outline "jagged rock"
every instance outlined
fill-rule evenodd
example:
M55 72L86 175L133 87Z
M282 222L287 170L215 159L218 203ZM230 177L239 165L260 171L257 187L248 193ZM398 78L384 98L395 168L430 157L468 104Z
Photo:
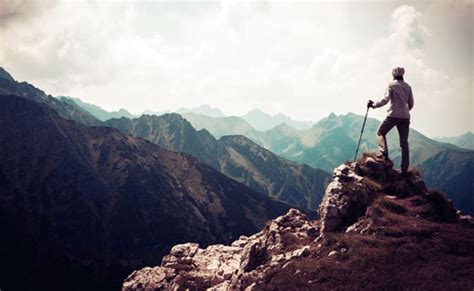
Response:
M171 250L170 254L164 257L162 261L162 266L171 268L177 266L178 264L182 265L192 260L192 257L196 254L199 245L194 243L183 244L174 246Z
M128 280L124 282L123 286L123 290L153 290L163 288L167 285L165 283L167 279L174 276L174 269L163 267L156 267L152 268L150 267L146 267L138 271L134 271L131 275L128 276Z
M357 162L349 164L343 164L336 168L333 173L333 180L327 187L322 201L318 210L321 218L321 233L340 230L345 228L356 222L358 218L365 214L366 209L376 198L384 193L397 192L396 196L409 196L415 193L423 193L427 191L425 184L421 179L413 174L405 177L399 172L391 168L394 165L374 155L364 154L362 159ZM399 193L401 188L405 192Z
M369 189L369 191L358 191L364 186L362 183L363 177L355 173L354 166L343 164L334 170L333 175L334 179L328 186L318 211L321 218L321 232L334 231L339 229L343 226L347 226L347 224L351 224L356 221L358 217L365 213L365 209L374 199L376 195L375 189Z
M226 290L254 290L255 286L253 284L266 269L271 268L271 264L267 262L283 262L307 256L310 250L308 245L289 250L285 247L282 235L293 235L297 240L312 239L319 232L315 221L308 220L307 216L295 209L290 209L288 213L274 220L262 231L250 237L242 236L229 246L219 245L213 245L201 250L196 243L187 243L174 246L168 255L164 257L160 267L150 268L148 267L132 273L125 281L123 285L123 290L132 290L139 289L150 290L162 288L168 290L181 289L185 286L191 289Z
M243 246L248 242L249 238L246 236L240 236L238 240L234 241L232 244L232 246L238 247L242 247Z

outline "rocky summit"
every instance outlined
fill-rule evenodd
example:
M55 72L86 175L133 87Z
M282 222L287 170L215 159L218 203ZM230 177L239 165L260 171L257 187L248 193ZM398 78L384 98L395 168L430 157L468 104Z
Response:
M250 236L243 236L229 245L211 245L204 249L193 243L175 245L163 259L160 266L143 268L130 274L123 284L123 290L312 290L345 289L442 289L447 290L458 288L469 290L474 287L474 218L455 209L442 193L428 190L416 171L403 175L388 163L370 154L365 154L356 162L342 164L333 171L333 180L328 186L318 210L320 218L313 221L296 209L292 209L286 214L268 222L262 231Z

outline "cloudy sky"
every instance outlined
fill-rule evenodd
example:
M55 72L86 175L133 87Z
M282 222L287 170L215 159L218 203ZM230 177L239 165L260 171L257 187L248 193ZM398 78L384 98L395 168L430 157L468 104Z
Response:
M305 2L271 1L219 1L207 2L185 1L70 1L0 0L0 64L18 80L27 80L51 94L77 97L110 110L125 108L136 113L147 109L156 111L207 104L219 108L229 115L241 115L256 107L272 114L281 112L299 120L317 120L333 112L340 114L351 112L364 114L366 100L381 98L391 77L392 66L405 66L407 83L412 85L415 98L415 107L412 114L412 126L430 136L451 136L474 130L473 106L473 1L398 2L392 1ZM372 117L383 118L385 112L383 108L370 113Z

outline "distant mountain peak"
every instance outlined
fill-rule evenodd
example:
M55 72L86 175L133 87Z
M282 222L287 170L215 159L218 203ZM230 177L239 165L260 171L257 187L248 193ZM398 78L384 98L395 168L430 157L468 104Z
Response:
M285 122L281 123L273 128L272 130L285 131L295 131L297 130L293 127L289 125Z
M271 115L257 108L254 109L249 111L248 111L246 115L253 114L261 114L271 116Z
M207 104L204 104L190 109L182 107L177 110L176 109L176 113L182 114L189 113L195 113L211 117L225 117L225 114L219 109L211 106Z
M292 119L291 117L281 113L274 114L272 115L268 113L264 112L259 109L253 109L240 117L246 121L253 127L258 130L263 131L269 130L282 123L286 123L290 126L296 129L301 130L308 129L312 126L313 122L309 121L301 121Z
M132 118L137 117L137 116L122 108L117 111L108 111L94 104L85 102L78 98L71 97L67 96L57 96L58 99L65 101L69 103L73 102L77 106L86 111L98 119L103 121L114 118L119 118L123 117Z
M205 104L203 104L199 106L198 105L197 109L205 109L218 110L220 111L218 108L210 106L211 105Z
M5 79L9 81L15 81L13 77L2 67L0 67L0 79Z
M131 113L127 110L123 108L122 108L118 110L118 112L123 114L127 114L131 115Z
M337 121L350 120L357 119L365 117L364 116L351 112L350 112L343 114L336 114L333 112L331 112L328 116L322 119L321 121Z

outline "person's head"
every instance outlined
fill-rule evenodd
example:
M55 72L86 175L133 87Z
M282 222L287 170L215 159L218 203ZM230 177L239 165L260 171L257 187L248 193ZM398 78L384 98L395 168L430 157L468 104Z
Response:
M404 80L403 76L405 72L405 69L402 67L396 67L392 69L392 75L394 79L403 81Z

